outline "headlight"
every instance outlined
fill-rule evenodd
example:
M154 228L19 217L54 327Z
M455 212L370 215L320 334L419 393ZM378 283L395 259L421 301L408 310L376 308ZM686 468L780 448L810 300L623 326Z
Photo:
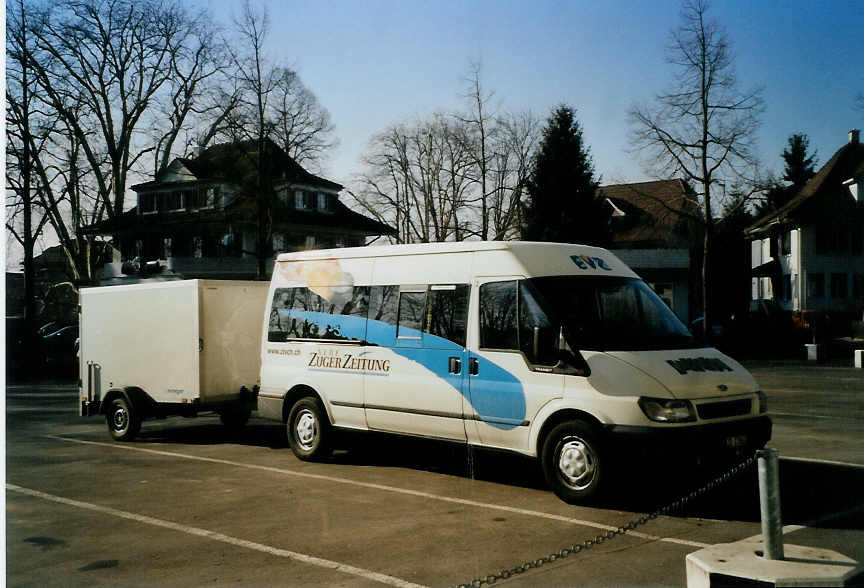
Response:
M767 397L765 393L761 391L756 391L755 394L757 395L759 403L759 414L763 414L767 412Z
M666 399L643 397L639 398L639 405L642 410L649 419L656 422L675 423L695 421L696 419L695 411L692 404L688 400Z

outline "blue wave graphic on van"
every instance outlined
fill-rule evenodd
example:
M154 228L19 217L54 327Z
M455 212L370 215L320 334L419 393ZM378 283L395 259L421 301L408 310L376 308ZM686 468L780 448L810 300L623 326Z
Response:
M482 356L468 354L477 359L479 376L470 376L470 392L462 385L463 375L449 373L448 355L442 351L462 354L463 347L447 339L416 330L402 327L399 334L403 337L415 338L401 346L397 340L397 327L388 323L359 316L329 314L324 312L294 310L279 310L280 315L316 325L318 332L310 337L325 339L366 341L390 350L404 358L419 364L450 385L470 402L482 421L494 427L505 430L512 429L524 423L526 412L526 401L521 381L508 371ZM296 323L292 323L289 336L298 336ZM463 373L469 368L465 364Z

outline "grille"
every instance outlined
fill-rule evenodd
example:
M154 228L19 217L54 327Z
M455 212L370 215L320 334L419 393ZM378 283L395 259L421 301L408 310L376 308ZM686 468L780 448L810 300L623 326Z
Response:
M743 399L732 401L708 403L697 405L697 410L700 418L705 420L745 415L751 413L752 399Z

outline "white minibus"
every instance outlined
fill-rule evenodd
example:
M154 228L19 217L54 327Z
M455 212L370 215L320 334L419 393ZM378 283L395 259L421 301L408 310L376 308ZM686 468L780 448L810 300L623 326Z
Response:
M258 409L262 416L285 422L292 451L303 461L328 456L335 428L376 431L451 440L533 456L539 459L547 481L560 499L578 504L597 496L616 458L650 450L670 458L692 453L699 457L761 449L772 434L764 396L751 375L735 360L698 342L647 284L613 254L605 249L569 244L521 242L458 242L319 250L278 255L273 274L263 335Z

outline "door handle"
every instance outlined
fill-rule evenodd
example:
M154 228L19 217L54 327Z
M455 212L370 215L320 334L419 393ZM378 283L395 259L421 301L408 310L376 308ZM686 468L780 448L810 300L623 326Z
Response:
M478 375L479 371L479 362L477 358L473 357L469 359L469 375Z
M461 373L461 359L457 357L449 357L449 373L457 375Z

